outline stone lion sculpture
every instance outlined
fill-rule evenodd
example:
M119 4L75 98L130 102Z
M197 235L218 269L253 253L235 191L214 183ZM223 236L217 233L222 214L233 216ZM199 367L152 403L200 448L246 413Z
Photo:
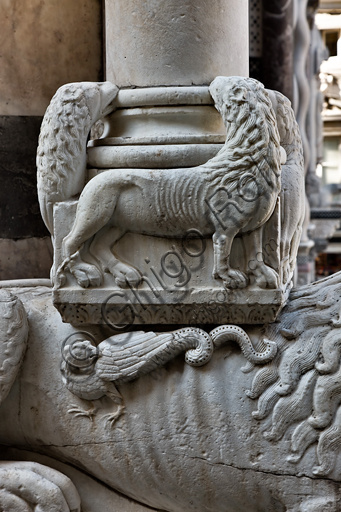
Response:
M210 90L216 107L222 116L227 132L226 143L216 156L203 165L192 168L170 169L157 172L145 169L113 169L99 174L87 183L80 196L73 228L63 241L63 262L58 270L59 278L66 271L72 272L81 287L100 285L101 270L110 272L120 287L138 284L141 277L138 270L118 260L111 250L115 243L128 232L163 237L182 237L188 229L195 227L205 236L213 236L214 248L214 277L222 279L226 287L243 288L249 283L246 274L230 266L229 258L233 241L237 234L251 233L251 244L255 254L262 252L262 227L273 213L280 190L280 145L274 112L268 94L260 83L252 79L237 77L218 77L211 83ZM57 124L59 130L71 118L64 114L66 92L72 97L71 105L66 103L70 113L81 98L83 111L95 109L93 97L84 93L84 86L80 85L80 92L74 85L70 94L67 87L56 94L47 113L43 124L38 153L38 187L43 217L52 230L52 204L80 192L84 181L84 141L91 122L84 127L84 118L76 117L71 133L82 133L82 142L78 136L60 144L53 137L54 117L63 113ZM262 275L263 287L276 288L278 284L277 272L260 261L256 272ZM80 252L85 242L93 238L89 251L96 256L100 268L83 261ZM89 119L94 120L101 110L96 99L96 114L90 113ZM60 156L59 163L54 162Z
M246 360L235 341L218 339L220 326L210 333L216 347L209 362L199 367L187 365L182 354L157 366L153 364L147 373L129 382L115 382L125 405L124 412L111 427L106 418L117 410L117 405L102 391L96 397L90 396L93 383L93 367L78 376L82 391L64 384L61 373L65 338L80 335L71 325L63 323L52 303L51 290L46 288L19 289L15 291L29 313L30 331L25 358L9 395L0 405L0 445L19 447L17 458L24 451L34 452L31 459L45 464L47 457L79 469L98 482L103 482L111 493L131 498L139 512L152 509L173 512L266 512L339 512L341 472L341 378L340 363L341 345L340 316L341 272L320 282L292 290L288 302L275 323L263 326L244 326L255 350L264 354L264 336L276 344L277 352L271 359ZM99 326L88 329L104 355L101 378L107 378L131 365L132 371L146 360L131 359L130 343L139 333L126 333L113 336L109 347ZM127 505L107 510L135 510L128 500ZM94 496L94 506L85 510L97 512L99 505ZM84 487L76 487L82 499ZM81 357L76 365L88 363ZM72 371L76 379L77 368L75 364ZM244 335L236 325L236 334ZM93 414L90 398L97 412ZM4 479L2 484L5 490L8 480ZM77 408L85 413L74 414Z
M188 326L171 333L131 331L108 337L108 326L91 325L81 333L69 324L65 324L53 306L50 288L15 289L28 314L30 330L27 342L26 314L18 298L14 308L6 309L13 298L5 295L1 302L4 333L0 356L11 364L3 365L5 387L0 402L0 450L6 454L5 446L14 448L14 461L25 451L28 459L42 464L48 459L82 471L92 481L103 484L113 496L118 492L127 504L116 510L159 510L171 512L340 512L341 463L337 456L341 450L340 320L341 273L294 291L273 325L221 325L208 332ZM86 135L97 118L112 110L117 88L110 84L72 84L58 91L43 122L38 154L38 189L44 219L53 236L53 204L79 197L74 225L63 241L64 260L57 271L60 280L65 272L71 272L82 287L100 284L102 270L111 272L120 287L137 284L140 278L138 270L116 259L111 248L125 233L134 232L163 237L180 237L193 225L205 236L214 238L214 274L228 287L246 287L247 276L230 265L229 256L234 237L246 234L251 237L252 258L258 262L254 275L257 286L276 288L278 274L255 255L262 250L262 232L266 231L279 194L286 203L280 221L289 245L281 237L282 273L290 280L299 236L302 218L299 208L294 225L289 205L295 205L301 193L302 152L296 124L286 101L276 93L269 93L255 80L238 77L218 77L209 88L226 126L227 138L223 149L206 164L193 168L153 171L144 169L110 170L98 175L85 185ZM64 510L80 510L80 501L75 490L66 479L72 502L66 500ZM0 471L0 491L9 492L13 486L6 472ZM83 244L97 257L98 267L82 260ZM288 157L285 177L281 176L280 141ZM26 470L19 465L11 468L20 488ZM45 489L56 476L41 468ZM13 344L13 358L6 345L11 335L20 345ZM83 507L92 512L98 511L97 494L91 507ZM56 507L65 487L57 485ZM83 478L78 489L81 500L85 486ZM32 482L32 467L26 481Z

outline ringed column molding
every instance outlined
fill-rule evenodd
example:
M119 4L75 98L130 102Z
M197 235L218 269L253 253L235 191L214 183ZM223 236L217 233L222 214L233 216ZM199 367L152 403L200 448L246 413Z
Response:
M150 168L182 167L202 164L217 153L225 139L225 129L208 93L208 85L217 76L248 76L249 51L248 38L248 0L219 0L215 2L204 0L105 0L105 49L106 79L116 84L120 89L116 104L117 110L108 117L101 138L91 142L88 154L90 167L97 168L133 167Z

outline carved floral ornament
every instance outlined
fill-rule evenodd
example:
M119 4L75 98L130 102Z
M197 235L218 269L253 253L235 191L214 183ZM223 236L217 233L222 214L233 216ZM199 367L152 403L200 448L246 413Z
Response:
M69 324L64 324L52 305L50 291L17 289L18 298L4 291L0 298L2 330L1 349L0 398L5 412L0 426L1 444L23 447L73 466L114 493L132 497L138 505L176 512L187 510L273 512L277 511L297 512L338 511L338 486L341 470L337 457L340 445L340 358L339 327L341 275L292 291L287 303L303 221L304 177L301 140L290 102L279 93L265 90L259 82L241 77L217 77L209 89L226 129L226 142L214 157L199 166L156 170L133 168L103 170L89 179L86 168L87 135L96 121L114 110L118 89L110 83L68 84L57 91L43 121L37 157L39 198L43 218L53 237L55 258L52 274L55 303ZM80 498L71 480L48 467L14 462L0 469L0 503L19 503L23 510L80 510ZM147 277L134 261L144 243L160 248L161 271L156 272L155 261L146 261L159 285L150 287L158 300L152 304L145 298ZM137 331L133 321L113 322L115 304L102 311L106 298L115 293L142 323L159 323L158 328ZM206 289L214 288L215 300L199 301ZM187 245L190 232L202 247ZM174 279L171 289L165 289L166 278ZM36 503L26 488L33 487ZM127 302L139 292L138 301ZM10 415L16 403L19 413ZM108 337L109 326L116 333Z

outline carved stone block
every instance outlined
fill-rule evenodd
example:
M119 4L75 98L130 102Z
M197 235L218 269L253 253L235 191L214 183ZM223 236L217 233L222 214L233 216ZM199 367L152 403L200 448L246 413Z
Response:
M71 273L66 273L66 280L63 286L53 290L54 304L60 312L64 321L75 325L108 323L115 326L121 327L127 324L218 324L230 323L241 324L260 324L274 321L287 298L289 290L277 289L260 289L254 283L244 289L225 289L223 281L212 278L213 259L214 260L212 239L201 237L199 232L193 228L182 238L162 238L130 233L116 243L114 253L119 259L138 269L142 275L142 280L138 285L121 288L116 284L114 276L109 272L104 272L101 286L82 288ZM54 224L59 227L56 235L54 260L57 267L62 264L62 241L71 230L76 213L77 201L69 201L55 204L54 211ZM264 261L279 273L279 201L266 229L267 237L263 247ZM255 263L251 260L247 261L242 238L236 238L233 243L231 254L231 264L246 273ZM86 262L94 265L98 264L95 256L86 248Z
M75 323L108 323L118 325L134 323L260 323L273 321L284 304L290 287L304 212L297 208L304 186L301 144L295 120L288 100L278 93L268 91L256 80L239 77L218 77L207 87L168 87L132 91L120 91L110 83L96 84L86 83L65 85L55 95L43 121L38 152L38 189L42 215L54 238L55 256L51 275L54 285L54 302L65 320ZM98 167L86 170L86 134L96 121L114 110L102 126L102 138L92 142L88 152L88 165ZM71 125L65 122L71 112L74 116ZM54 132L59 135L54 143Z
M69 512L77 511L80 497L82 510L92 512L100 510L130 512L150 508L161 511L254 512L339 512L341 471L341 421L340 312L341 272L316 283L293 290L286 306L275 323L258 326L219 325L209 332L193 327L177 327L167 332L133 331L106 337L101 326L86 327L81 331L62 321L52 304L50 289L36 286L11 290L18 296L15 303L10 295L2 302L3 326L10 344L22 331L17 325L18 318L27 312L30 328L26 351L9 394L0 405L0 445L18 446L17 457L48 466L44 468L5 467L0 467L0 499L27 500L33 495L43 511L62 510ZM57 508L62 493L69 503L69 508ZM10 365L5 365L3 378L12 374ZM54 481L57 485L53 494L45 491ZM0 449L0 456L8 460L8 455ZM62 475L55 475L50 469L58 470ZM5 356L6 346L0 351Z

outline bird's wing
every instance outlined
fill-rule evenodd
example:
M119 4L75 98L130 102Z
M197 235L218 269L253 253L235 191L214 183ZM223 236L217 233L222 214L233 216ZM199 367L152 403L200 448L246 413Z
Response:
M157 366L166 362L166 357L161 356L169 344L174 338L174 333L165 333L141 332L131 332L129 337L126 337L123 343L117 343L114 336L104 341L99 345L100 356L96 364L96 372L103 380L115 382L120 382L132 380L140 375L150 372Z

